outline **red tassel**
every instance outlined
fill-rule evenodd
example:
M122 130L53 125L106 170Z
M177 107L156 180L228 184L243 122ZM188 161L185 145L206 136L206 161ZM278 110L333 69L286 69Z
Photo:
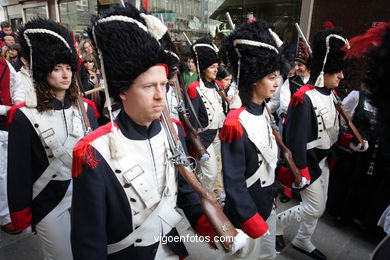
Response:
M245 107L242 107L238 109L231 110L226 118L223 126L220 133L220 140L231 143L230 142L237 140L243 135L243 129L241 124L239 121L239 116L242 111L246 109Z
M111 121L105 125L97 129L88 135L82 138L76 145L73 150L72 174L73 178L77 177L81 174L83 163L93 168L96 168L98 164L95 154L93 154L93 150L90 143L102 136L110 132L112 126ZM114 123L115 127L119 128L116 123Z
M100 113L98 112L97 107L95 103L95 102L92 101L88 99L84 98L82 98L84 102L85 102L90 105L91 105L94 110L94 114L96 118L99 118L100 117Z
M190 98L193 99L197 97L197 93L196 89L199 85L199 81L195 81L191 83L188 87L187 92Z
M11 123L13 119L17 119L13 117L15 116L13 116L17 109L21 108L21 107L25 106L25 102L23 102L19 104L14 106L7 111L7 120L6 127L8 128Z
M299 89L299 90L295 92L295 93L292 97L290 102L290 106L296 107L299 103L303 104L304 100L303 96L307 91L312 90L316 87L313 86L308 84L303 86Z

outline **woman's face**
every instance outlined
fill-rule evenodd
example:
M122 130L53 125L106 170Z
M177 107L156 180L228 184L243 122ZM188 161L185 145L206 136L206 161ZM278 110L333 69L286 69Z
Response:
M89 42L85 42L83 48L86 53L91 53L91 54L93 53L93 49L90 43Z
M218 63L215 63L211 65L210 66L203 70L204 74L206 80L210 82L211 81L216 79L216 77L218 70Z
M57 64L51 72L47 75L46 79L49 86L55 91L67 90L70 86L72 79L72 70L70 65L68 64Z
M230 86L232 79L232 75L230 75L226 77L220 80L220 81L224 86L226 88Z
M89 59L85 61L84 65L87 70L92 70L94 67L94 61L91 59Z
M271 73L254 83L253 90L252 100L254 103L258 103L258 104L264 101L265 99L270 98L273 96L276 90L279 85L279 75L280 75L279 71L274 71L276 72Z

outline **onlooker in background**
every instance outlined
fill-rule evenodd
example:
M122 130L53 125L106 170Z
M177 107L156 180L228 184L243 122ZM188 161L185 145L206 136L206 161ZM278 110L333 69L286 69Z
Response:
M10 51L15 43L15 38L11 35L6 35L8 36L4 36L3 40L4 46L2 48L2 54L1 52L2 57L6 59L8 62L10 59Z
M196 65L195 67L194 59L191 57L190 56L187 60L188 71L184 71L182 75L185 88L187 89L188 86L193 82L198 80L198 74L196 70Z
M9 61L16 71L19 72L21 68L23 65L19 57L19 54L21 50L21 48L20 44L16 43L12 45L9 51L10 57L9 56Z
M82 58L83 57L87 54L91 54L95 55L95 51L94 50L90 39L85 39L81 41L79 45L79 54Z
M2 41L4 37L8 35L10 35L14 37L15 38L16 38L16 34L13 31L10 23L6 21L4 21L0 23L1 30L0 33L0 38Z

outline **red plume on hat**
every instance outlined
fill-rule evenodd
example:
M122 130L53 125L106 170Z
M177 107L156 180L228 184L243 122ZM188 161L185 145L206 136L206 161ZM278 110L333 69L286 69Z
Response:
M323 24L323 28L326 29L331 29L335 28L335 25L330 21L325 21Z
M390 27L390 23L380 22L378 25L372 28L368 29L366 33L362 35L357 36L353 38L349 41L351 48L348 50L344 50L347 52L343 59L361 58L369 51L374 48L381 44L383 34L385 33L386 29Z

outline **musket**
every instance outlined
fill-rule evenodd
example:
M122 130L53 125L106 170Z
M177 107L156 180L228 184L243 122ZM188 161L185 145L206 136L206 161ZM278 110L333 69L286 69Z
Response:
M216 87L216 89L218 93L225 102L229 105L231 104L231 102L226 95L224 89L217 83L215 83Z
M295 185L298 187L300 186L302 177L298 168L296 165L292 155L292 153L289 148L285 145L279 133L277 124L276 123L275 119L267 105L266 101L264 101L265 108L267 111L270 117L270 122L272 130L272 132L275 138L275 140L277 144L281 150L281 155L282 157L285 161L289 170L293 175Z
M84 105L84 101L82 99L82 94L80 86L81 86L79 77L78 76L76 71L75 74L75 80L74 80L76 88L79 94L78 93L77 102L78 108L81 114L82 118L84 131L84 135L86 135L93 131L92 130L92 129L88 115Z
M104 86L100 87L94 88L93 89L86 91L82 93L80 93L84 96L86 96L94 93L100 91L104 91Z
M351 119L345 111L342 106L342 102L335 92L335 90L334 89L332 94L334 98L334 102L336 110L338 111L341 116L342 116L351 132L353 137L354 137L353 140L355 143L360 143L362 148L363 146L364 148L365 143L363 138L361 136L355 125L353 123Z
M220 237L225 237L225 239L220 239L221 243L227 251L231 251L233 242L231 238L237 235L238 232L223 212L220 205L213 194L202 186L194 174L190 169L190 164L186 156L178 135L172 123L169 113L165 107L162 114L162 124L168 138L168 142L173 155L170 159L177 167L179 172L188 183L200 197L201 206L206 217L216 235Z
M312 57L312 51L310 46L298 23L295 23L295 25L299 34L304 41L305 44L308 50L309 55Z
M178 103L177 111L178 111L180 121L183 123L187 132L188 136L196 155L200 161L207 161L210 157L206 149L202 143L199 135L195 128L191 124L187 115L187 110L185 107L183 96L179 86L183 86L179 72L176 72L174 76L170 81L173 85L175 90L176 96Z
M233 31L235 29L235 25L232 20L230 15L229 12L226 12L226 17L230 26L232 29Z

